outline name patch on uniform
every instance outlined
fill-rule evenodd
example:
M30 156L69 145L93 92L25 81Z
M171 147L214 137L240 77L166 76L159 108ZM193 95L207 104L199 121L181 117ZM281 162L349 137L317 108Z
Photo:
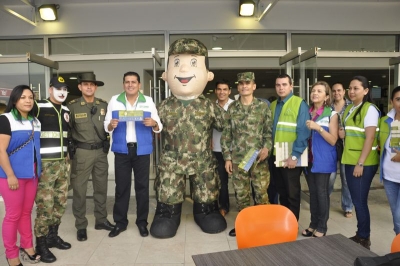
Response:
M105 115L105 109L101 108L103 109L100 109L100 113L101 115Z
M199 116L203 116L207 113L203 111L198 111L194 113L196 114L194 115Z
M87 113L78 113L76 114L75 115L76 120L77 119L82 118L87 118Z

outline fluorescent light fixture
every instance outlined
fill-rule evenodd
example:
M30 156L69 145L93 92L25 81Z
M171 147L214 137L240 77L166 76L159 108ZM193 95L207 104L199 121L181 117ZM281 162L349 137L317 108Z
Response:
M209 92L213 92L215 90L209 90Z
M279 0L259 0L256 13L257 13L257 17L256 20L259 21L266 15L270 12L272 8L276 5Z
M71 77L68 79L75 80L78 78L76 77Z
M220 47L213 47L212 50L222 50L224 48Z
M255 5L254 1L250 0L240 0L239 7L239 15L242 16L253 16L255 12Z
M330 75L324 75L325 78L330 78L332 76Z
M1 53L0 56L3 56Z
M45 21L54 21L58 19L57 14L57 8L60 6L53 4L46 4L44 5L43 5L38 8L41 19Z

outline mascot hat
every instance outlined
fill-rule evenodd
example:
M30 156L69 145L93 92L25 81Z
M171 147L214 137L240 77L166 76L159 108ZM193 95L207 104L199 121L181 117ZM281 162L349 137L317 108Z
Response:
M193 54L208 57L208 51L205 45L201 42L199 40L186 38L182 38L175 41L171 44L168 52L168 56L169 56L177 54Z

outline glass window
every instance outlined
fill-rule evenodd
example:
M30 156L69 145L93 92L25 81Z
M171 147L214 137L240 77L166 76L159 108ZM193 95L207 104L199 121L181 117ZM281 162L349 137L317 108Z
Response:
M193 38L203 42L206 47L210 50L277 50L286 50L286 34L188 34L186 35L170 35L170 43L171 43L178 39L183 38Z
M39 55L43 55L44 53L44 43L43 39L22 39L20 40L0 40L0 55L7 56L15 56L24 55L28 52L33 53Z
M303 50L307 50L313 47L319 47L323 50L338 51L350 51L373 52L395 52L399 49L396 44L397 42L397 35L324 35L302 34L292 34L292 48L299 47Z
M96 54L114 54L137 53L147 52L151 51L151 48L155 47L157 51L164 51L164 35L136 35L134 36L113 36L91 37L78 37L58 38L50 39L50 55L63 54L89 55Z

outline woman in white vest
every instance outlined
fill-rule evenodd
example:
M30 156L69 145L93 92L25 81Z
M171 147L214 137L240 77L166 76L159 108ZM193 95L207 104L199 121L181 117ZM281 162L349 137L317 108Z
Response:
M335 145L338 138L338 114L330 108L331 90L329 85L323 81L318 81L311 88L311 97L312 104L309 110L311 120L306 121L307 127L312 130L311 135L308 141L309 153L309 164L306 171L306 180L309 188L310 196L310 205L311 221L309 227L302 232L303 236L308 237L312 236L317 237L325 236L327 231L327 222L329 218L330 199L329 196L329 182L331 173L336 170L337 154Z
M368 205L368 196L372 180L377 170L379 162L379 156L377 150L378 125L380 113L378 108L372 104L371 91L369 87L368 79L362 76L356 76L351 79L348 91L349 98L353 103L348 106L343 114L343 121L344 131L341 127L339 131L339 136L344 139L344 150L341 163L345 165L345 175L353 203L355 207L357 222L357 228L356 235L349 239L369 249L371 244L370 237L370 215Z
M34 103L34 95L29 86L23 85L19 85L12 90L7 107L4 114L0 115L0 193L3 198L6 212L2 225L2 236L8 265L22 265L19 258L19 251L25 260L34 263L39 262L40 256L36 254L33 246L31 217L32 209L37 189L38 179L41 172L40 141L40 137L41 123L32 115L32 110ZM20 247L16 247L17 239L17 231L20 235Z

